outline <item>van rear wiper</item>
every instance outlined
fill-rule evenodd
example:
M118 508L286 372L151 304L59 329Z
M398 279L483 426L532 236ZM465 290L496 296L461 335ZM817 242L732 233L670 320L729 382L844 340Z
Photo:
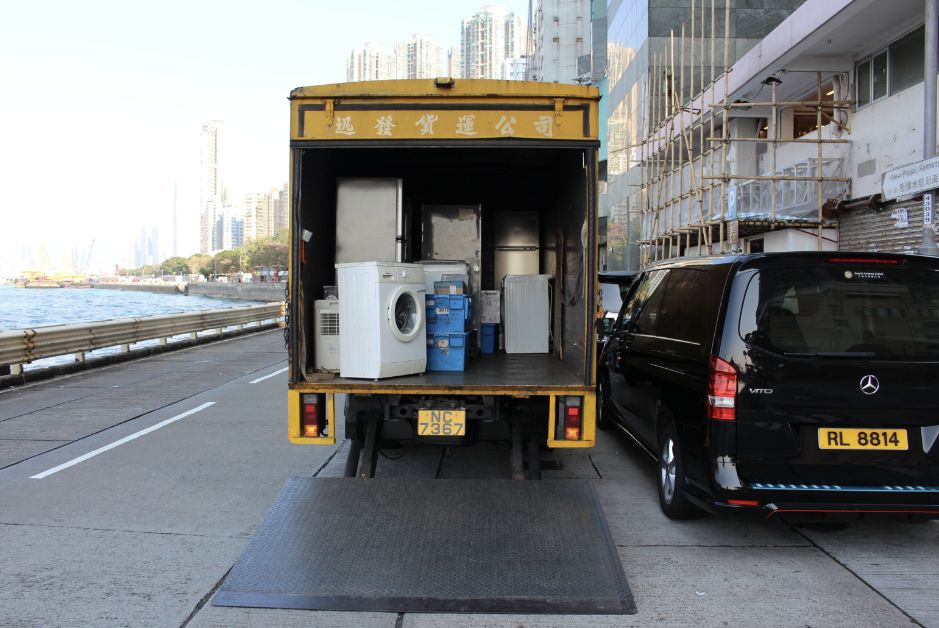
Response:
M868 351L845 351L841 352L784 352L784 355L788 357L820 357L843 358L871 358L876 357L877 353Z

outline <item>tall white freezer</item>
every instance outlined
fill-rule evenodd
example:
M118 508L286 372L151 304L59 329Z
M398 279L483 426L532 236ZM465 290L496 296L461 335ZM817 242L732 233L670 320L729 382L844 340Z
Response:
M549 353L550 317L550 275L538 275L506 275L503 282L504 336L506 353Z

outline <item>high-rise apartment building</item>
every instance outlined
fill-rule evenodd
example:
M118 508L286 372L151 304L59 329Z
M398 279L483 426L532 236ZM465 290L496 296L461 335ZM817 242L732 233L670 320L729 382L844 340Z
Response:
M289 201L287 191L286 183L282 188L274 188L264 193L249 193L244 196L244 241L248 241L273 237L288 228L289 214Z
M218 212L221 206L223 194L223 190L220 163L220 140L222 128L222 121L214 120L204 124L201 131L200 144L199 210L200 220L200 252L209 253L213 248L213 234Z
M508 58L523 56L524 51L525 33L520 17L498 5L487 5L469 19L461 20L461 75L465 78L488 79L499 79L502 73L503 61Z
M458 47L454 47L449 49L447 57L447 65L445 75L455 78L462 78L462 58L461 49Z
M351 52L347 67L347 81L353 81L384 80L397 78L395 55L385 51L381 44L373 42L367 42L364 47L355 49Z
M532 68L531 76L533 80L560 83L586 82L590 78L591 30L591 0L538 0L533 26L534 49L531 60Z
M528 58L524 57L512 57L504 60L502 66L499 78L502 80L526 80L526 75L528 68Z
M238 214L237 210L231 207L226 207L218 216L215 227L215 250L230 250L244 245L244 221Z
M450 60L447 48L440 45L425 34L414 34L409 41L395 43L392 53L387 53L380 44L369 42L363 47L352 51L347 68L347 81L354 81L433 78L438 76L453 75L449 66Z
M417 79L424 78L432 78L446 74L447 54L446 49L438 44L425 34L414 34L407 46L407 61L408 71L407 78Z

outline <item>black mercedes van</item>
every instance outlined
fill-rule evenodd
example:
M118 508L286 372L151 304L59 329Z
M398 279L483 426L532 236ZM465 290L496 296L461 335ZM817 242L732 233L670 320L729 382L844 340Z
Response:
M598 426L623 428L659 461L658 494L663 512L672 519L729 509L763 510L768 514L799 512L879 513L939 518L939 258L883 254L800 252L678 259L655 264L638 276L624 301L601 359L598 381Z

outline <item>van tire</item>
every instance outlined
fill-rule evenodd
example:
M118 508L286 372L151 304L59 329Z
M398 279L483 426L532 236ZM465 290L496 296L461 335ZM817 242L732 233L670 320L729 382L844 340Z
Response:
M612 425L610 414L611 410L609 405L608 396L609 387L606 383L605 378L601 376L598 381L596 406L597 408L597 416L596 425L598 429L605 431L611 429Z
M685 470L677 435L673 422L666 418L660 425L658 455L657 489L661 510L669 519L680 520L697 518L703 516L703 512L688 500L684 489L686 482Z

